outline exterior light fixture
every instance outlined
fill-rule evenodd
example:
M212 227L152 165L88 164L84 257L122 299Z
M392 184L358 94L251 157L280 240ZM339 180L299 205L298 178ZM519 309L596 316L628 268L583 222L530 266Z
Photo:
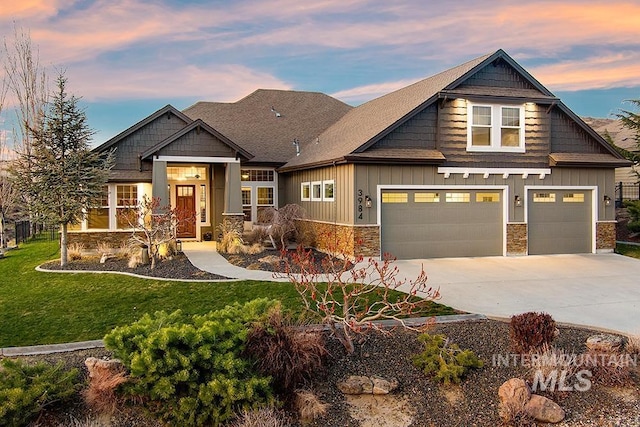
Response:
M519 207L522 206L522 200L520 196L518 195L516 195L514 199L515 206Z
M365 205L367 208L371 208L372 206L372 200L369 195L366 195L365 198Z
M176 251L177 253L181 253L182 251L182 241L179 239L177 239L176 242Z
M604 202L606 206L609 206L611 203L611 199L608 195L604 195Z

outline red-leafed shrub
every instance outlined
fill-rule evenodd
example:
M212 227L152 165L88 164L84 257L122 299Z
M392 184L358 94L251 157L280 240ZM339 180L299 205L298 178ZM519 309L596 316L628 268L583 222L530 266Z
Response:
M556 325L551 315L545 313L527 312L522 314L511 316L510 327L511 344L514 351L518 353L526 353L539 350L551 344L556 334Z

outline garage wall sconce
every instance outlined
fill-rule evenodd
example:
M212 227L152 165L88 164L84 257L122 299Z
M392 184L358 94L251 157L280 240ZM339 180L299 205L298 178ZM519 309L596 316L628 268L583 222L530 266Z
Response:
M514 199L515 206L519 207L522 206L522 200L520 196L518 195L516 195Z
M609 206L611 203L611 199L608 195L604 195L604 202L606 206Z
M372 206L372 200L369 195L366 195L365 198L365 205L367 208L371 208Z

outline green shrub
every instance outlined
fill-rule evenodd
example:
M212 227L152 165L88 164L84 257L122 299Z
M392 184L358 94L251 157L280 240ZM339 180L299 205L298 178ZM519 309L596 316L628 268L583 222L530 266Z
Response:
M512 347L515 352L520 353L527 353L533 351L538 351L542 349L546 346L550 346L556 334L556 325L551 315L545 313L527 312L521 314L512 316L510 322L510 334Z
M127 391L135 396L143 397L151 411L170 424L184 426L219 425L232 418L236 412L274 402L269 377L256 374L251 360L242 356L250 325L264 317L275 301L260 299L241 305L237 303L232 306L200 316L187 317L179 311L173 313L157 312L153 316L145 315L138 321L128 326L116 328L104 338L105 344L124 364L130 371L131 384Z
M437 380L446 384L454 383L458 384L467 372L472 368L482 368L483 362L470 350L461 350L457 344L450 343L448 338L443 335L432 335L425 333L418 336L418 340L424 344L424 352L413 356L413 364L420 369L427 375L431 375Z
M61 402L73 395L77 389L78 370L74 369L64 372L61 363L55 366L45 363L40 363L33 365L29 365L19 360L3 359L1 363L0 376L0 426L21 426L26 425L44 408L52 404Z
M635 232L640 232L640 201L632 201L628 200L624 202L624 206L627 210L630 217L630 219L627 224L627 228L632 232L637 233Z

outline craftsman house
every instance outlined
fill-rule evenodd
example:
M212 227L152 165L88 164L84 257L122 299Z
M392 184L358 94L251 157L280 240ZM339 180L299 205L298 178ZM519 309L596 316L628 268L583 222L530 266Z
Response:
M116 148L117 160L100 206L90 210L73 237L87 241L125 233L116 212L147 194L161 198L163 202L198 212L193 222L180 229L181 238L199 240L223 221L231 221L238 227L250 227L265 207L295 203L304 207L323 247L323 231L333 231L350 238L349 251L376 256L388 252L400 258L415 258L607 252L615 247L614 168L629 165L607 143L557 98L501 49L353 108L322 93L270 90L259 90L234 103L200 102L181 112L168 105L96 148L97 152Z

